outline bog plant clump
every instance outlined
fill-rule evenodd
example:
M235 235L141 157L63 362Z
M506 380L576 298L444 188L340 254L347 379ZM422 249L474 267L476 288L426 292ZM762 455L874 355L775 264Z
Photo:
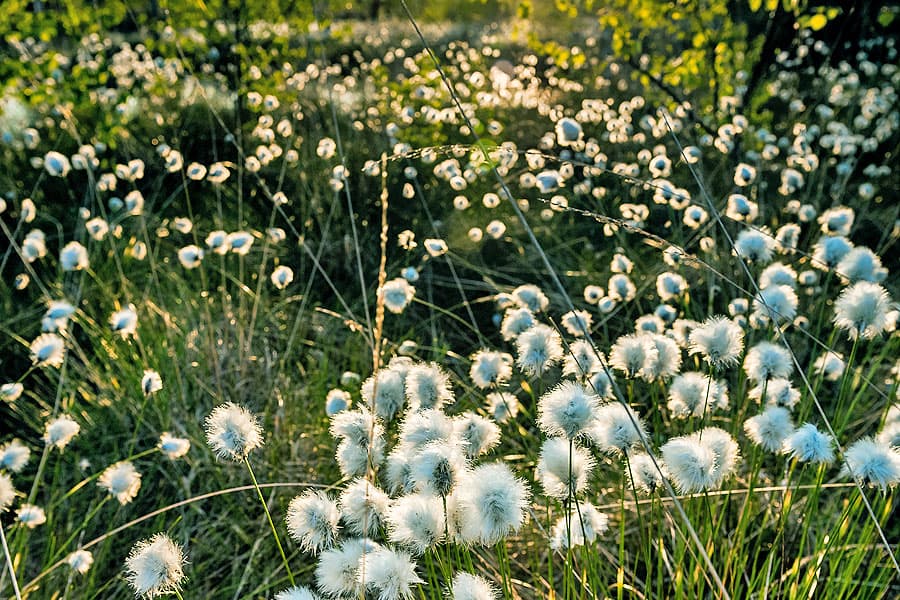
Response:
M822 22L799 15L797 33L760 73L749 63L754 45L718 55L712 89L680 67L663 78L656 60L633 55L635 39L599 30L567 43L540 44L520 28L453 29L406 13L387 25L314 21L302 31L272 21L179 23L177 9L140 41L112 32L56 40L8 33L0 111L0 412L0 515L3 555L0 595L11 598L215 597L296 599L741 598L882 598L900 594L897 505L900 459L897 152L900 133L896 39L873 30L843 59L821 34Z

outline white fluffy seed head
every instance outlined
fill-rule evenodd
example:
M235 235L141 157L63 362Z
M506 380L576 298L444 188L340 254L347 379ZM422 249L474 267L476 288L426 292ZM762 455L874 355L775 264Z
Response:
M487 453L495 447L500 441L501 434L500 429L492 420L469 411L453 418L454 432L466 456L472 459Z
M16 438L0 446L0 468L13 473L18 473L25 467L29 460L31 453L31 449Z
M532 376L540 376L546 371L561 361L563 357L563 349L560 336L553 328L543 324L536 324L522 333L516 338L517 358L517 363L520 369L525 373Z
M476 467L464 476L457 499L460 518L460 539L466 542L487 545L495 544L510 534L519 530L526 520L525 510L530 500L530 496L525 482L515 477L509 467L501 463L489 463Z
M403 546L416 554L420 554L444 540L445 524L442 501L434 495L422 493L414 493L395 499L388 509L386 516L389 540Z
M663 478L668 476L667 471L661 457L656 459L656 464L649 455L644 453L635 453L628 457L627 468L627 474L630 481L634 488L644 494L650 495L654 493L663 486Z
M461 474L467 467L466 459L460 447L457 443L438 440L425 445L416 452L410 461L410 477L416 489L422 492L438 496L448 496L456 484Z
M640 415L630 407L617 402L612 402L602 406L597 410L596 417L589 433L591 439L601 451L613 455L630 455L634 448L642 447L642 440L646 438L646 431Z
M780 406L768 406L763 412L758 415L748 418L744 423L744 430L753 443L770 452L776 452L781 449L785 441L793 432L794 428L788 410Z
M686 372L674 378L669 388L667 406L670 413L674 418L700 417L716 409L727 408L728 404L728 392L725 382L711 380L706 374L698 372Z
M589 451L571 444L571 464L569 455L570 449L570 441L562 438L547 438L543 444L536 468L536 478L540 483L546 495L553 498L564 500L571 495L580 495L586 488L591 474L596 463Z
M463 572L458 572L453 578L448 590L448 594L451 600L496 600L499 595L497 588L484 578L471 574Z
M766 342L761 342L749 349L745 357L743 366L748 378L757 383L761 383L774 378L788 378L793 370L793 364L789 352L781 346Z
M5 513L14 502L16 493L10 476L4 473L0 473L0 514Z
M829 434L821 432L812 423L807 423L800 426L784 440L782 451L798 461L825 464L831 464L834 460L833 441Z
M511 354L486 350L480 350L472 356L472 361L470 369L470 377L476 386L482 389L494 386L502 386L512 375L512 364L513 360Z
M340 514L336 503L324 493L309 490L291 500L285 519L288 531L292 538L299 543L303 550L315 554L334 545L338 535Z
M657 358L658 350L647 334L629 334L618 338L610 350L609 365L621 372L628 378L643 377L647 370Z
M878 284L862 281L843 290L834 304L835 310L834 322L837 327L846 331L851 339L856 339L860 336L864 339L872 339L886 330L888 325L888 314L891 303L890 298L886 290Z
M319 600L319 597L310 589L304 586L294 586L285 590L278 592L275 597L275 600Z
M430 442L442 440L449 441L453 438L453 422L442 411L434 409L427 409L407 414L400 427L400 439L401 443L411 448L418 449Z
M851 476L859 482L879 487L884 492L900 483L900 450L889 445L871 438L864 438L850 445L844 453L845 464L842 473L846 476Z
M54 446L61 450L67 446L70 442L80 431L80 425L70 417L63 415L54 419L46 424L43 440L47 445Z
M137 471L132 463L128 461L122 461L112 465L102 472L98 480L98 486L105 490L121 504L124 505L132 501L138 492L141 486L141 474Z
M701 354L708 363L717 368L727 367L737 364L743 348L744 333L742 329L732 320L721 316L709 318L690 332L689 337L689 349L691 354Z
M542 431L550 436L557 436L572 439L587 434L594 423L600 403L599 398L580 384L568 381L564 381L542 396L538 403L538 415L537 422Z
M551 548L555 550L564 550L570 547L576 547L594 543L598 537L607 531L609 520L607 515L599 511L591 503L578 503L571 508L568 526L565 516L561 517L554 526L551 533Z
M390 498L386 493L369 481L358 477L348 485L341 494L339 500L340 511L348 530L358 536L375 535L381 527L390 503Z
M317 587L323 593L333 598L350 597L359 597L365 586L360 583L360 568L364 555L379 549L380 545L370 539L360 538L345 541L338 547L322 552L319 558L315 571Z
M378 371L377 376L371 376L364 381L360 390L362 398L369 409L374 411L377 416L385 421L390 421L400 412L406 401L406 395L404 377L404 370L392 367Z
M405 393L411 410L432 409L440 409L446 404L454 402L454 397L447 374L435 363L416 365L410 368L406 374L405 381Z
M170 594L179 589L184 577L183 567L185 562L182 548L163 533L159 533L146 540L142 540L135 544L125 562L126 578L137 595L149 598Z
M205 420L206 433L208 445L216 454L218 458L229 458L236 461L240 461L246 458L250 452L263 445L262 429L256 417L242 406L229 402L216 407Z
M415 564L408 554L382 547L365 554L362 559L362 563L358 571L358 582L374 593L379 600L409 600L413 595L413 586L424 582L415 572Z
M568 375L581 380L600 370L602 355L588 342L584 340L577 340L569 344L569 345L564 357L563 366L563 375Z

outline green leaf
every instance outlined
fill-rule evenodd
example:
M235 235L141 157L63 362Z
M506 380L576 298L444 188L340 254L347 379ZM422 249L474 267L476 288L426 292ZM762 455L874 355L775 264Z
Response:
M883 27L888 27L894 20L896 16L896 13L886 8L882 8L877 18L878 23Z

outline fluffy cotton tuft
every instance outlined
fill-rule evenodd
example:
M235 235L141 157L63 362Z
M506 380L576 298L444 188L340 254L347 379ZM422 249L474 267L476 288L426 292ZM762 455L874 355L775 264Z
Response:
M900 483L900 450L889 445L871 438L864 438L854 443L847 448L844 454L845 464L842 474L851 476L861 483L867 482L871 485L880 487L884 493L889 487L893 487Z
M784 347L767 342L761 342L749 349L744 360L743 367L749 379L755 382L760 383L776 378L788 378L792 373L794 366L790 354Z
M534 376L540 376L547 370L562 360L563 356L563 349L560 337L555 330L545 324L537 324L522 333L516 338L517 356L517 364L524 373Z
M137 494L141 486L141 474L137 471L132 463L128 461L122 461L112 465L102 472L98 480L98 486L108 491L111 496L115 497L120 504L124 505L132 501Z
M182 548L163 533L159 533L146 540L139 541L132 549L125 562L126 578L137 595L150 598L170 594L179 589L181 583L184 578L183 568L185 561Z
M598 397L580 384L564 381L542 396L538 403L538 413L537 422L542 431L550 436L559 436L573 439L587 434L593 424L601 401Z
M413 597L413 586L424 582L415 572L415 564L407 553L380 547L363 555L358 573L358 582L374 592L379 600L408 600Z
M324 551L319 557L315 572L317 586L322 593L332 597L359 597L364 587L360 580L369 578L361 576L360 569L364 555L382 547L371 539L351 539L342 543L339 547Z
M780 406L768 406L763 412L758 415L748 418L744 423L744 430L753 443L770 452L776 452L781 449L785 441L794 432L794 427L787 409Z
M497 600L499 593L495 586L482 577L463 572L459 572L454 577L449 587L448 594L451 600Z
M427 365L415 365L407 371L405 379L405 393L411 410L430 409L441 409L445 404L454 402L454 397L447 374L435 362Z
M617 402L612 402L602 406L597 410L595 419L589 433L591 439L601 451L613 455L629 455L635 447L642 447L642 440L646 438L646 433L644 425L638 413L630 407Z
M426 550L443 541L445 529L445 521L442 503L438 497L423 493L415 493L399 497L392 502L386 514L386 518L389 540L402 546L417 554L423 554Z
M590 476L596 463L590 453L585 449L572 445L570 458L570 442L562 438L549 438L544 441L536 468L536 478L540 483L546 495L553 498L563 500L582 493L586 488Z
M236 461L244 460L250 452L263 445L262 429L256 417L241 406L229 402L216 407L204 421L208 445L216 454L218 458L229 458Z
M472 363L470 369L470 376L474 384L481 389L503 385L512 375L512 356L507 353L497 352L486 350L480 350L472 356Z
M890 298L887 292L882 286L872 283L861 281L843 290L835 302L835 311L834 322L837 327L846 331L851 339L872 339L886 330L888 326L888 313L890 309Z
M501 463L490 463L478 466L464 476L459 488L458 505L461 516L461 538L468 542L478 542L485 545L494 545L508 535L519 530L525 521L526 515L525 511L530 501L530 495L525 482L515 477L509 467Z
M288 531L292 538L299 543L303 550L315 554L334 545L338 535L340 514L337 504L323 492L308 490L290 501L285 521Z
M727 476L733 472L739 459L739 452L737 444L727 432L715 427L708 427L690 435L674 438L662 446L661 452L668 471L677 489L683 493L694 493L718 488Z
M362 478L357 478L346 487L342 492L339 499L339 508L344 521L347 525L348 530L357 535L375 535L379 530L383 522L391 500L388 495L372 483Z
M784 440L782 451L798 461L807 462L829 464L834 461L833 440L829 434L821 432L812 423L806 423L798 428Z

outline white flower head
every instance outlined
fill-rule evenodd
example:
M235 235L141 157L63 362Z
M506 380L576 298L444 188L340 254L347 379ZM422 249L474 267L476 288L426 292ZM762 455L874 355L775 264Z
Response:
M900 483L900 449L893 447L886 443L878 441L872 438L864 438L850 445L844 453L845 464L842 474L851 476L859 482L877 486L884 492Z
M129 304L126 308L116 311L110 316L109 321L112 330L120 335L123 339L128 337L135 336L138 323L138 318L136 308L133 304Z
M794 366L790 354L784 347L768 342L761 342L749 349L744 360L743 367L749 379L755 382L761 383L774 378L788 378L792 373Z
M402 313L415 296L415 287L406 279L402 277L398 277L385 282L380 291L380 296L384 303L384 305L391 313L398 314Z
M132 501L137 494L141 486L141 474L137 471L132 463L128 461L122 461L112 465L102 472L98 481L98 486L108 491L111 496L115 497L120 504L124 505Z
M178 589L184 578L183 570L185 559L182 548L163 533L158 533L149 539L140 541L134 545L125 562L126 578L136 594L141 597L152 598L169 594Z
M583 385L568 381L564 381L540 397L538 404L538 425L547 435L565 437L572 440L588 433L595 421L600 404L600 399Z
M421 554L444 540L445 522L441 500L436 496L424 493L415 493L399 497L391 503L386 515L389 540L402 546L417 554Z
M11 382L0 385L0 400L9 403L15 402L20 397L24 391L24 387L21 383L15 382Z
M568 527L565 515L559 519L552 529L551 542L551 548L555 550L563 550L567 548L581 546L594 543L598 537L607 531L609 523L608 515L597 510L591 503L577 503L571 508Z
M725 382L712 380L706 374L698 372L686 372L674 378L669 388L667 407L674 418L701 417L713 410L727 408L728 404L728 390Z
M513 300L521 307L526 308L533 313L544 311L549 305L549 299L538 286L531 284L523 284L514 289L511 294Z
M489 419L473 412L468 411L453 418L454 431L467 457L471 459L483 455L495 447L500 441L500 430L496 423Z
M294 277L293 270L289 267L284 265L280 265L275 268L271 274L270 279L274 287L280 290L284 289L293 281Z
M141 389L145 396L148 396L162 389L163 385L162 379L159 373L154 370L148 369L144 371L141 382Z
M178 249L177 256L180 264L186 269L194 269L200 266L204 257L204 253L203 249L195 245L189 245Z
M339 546L321 553L315 571L316 579L319 590L331 597L359 597L366 584L360 582L360 579L369 579L360 575L364 555L379 549L380 545L369 539L352 539L344 542Z
M65 344L62 337L54 333L45 333L40 335L32 341L30 345L32 363L39 367L48 366L58 368L62 365L65 355Z
M543 324L536 324L522 333L516 338L517 354L517 364L523 372L530 375L539 376L563 359L563 349L559 334L552 328Z
M641 447L647 434L640 415L632 408L619 402L612 402L602 406L597 410L593 425L590 430L589 435L594 444L603 452L614 455L630 455L634 448Z
M61 450L65 448L70 442L80 431L80 425L70 417L63 415L49 421L46 425L43 439L46 444L54 446Z
M411 410L428 409L441 409L445 404L454 402L454 397L447 374L436 363L415 365L407 371L405 379L405 394Z
M89 267L89 260L87 250L83 245L76 241L72 241L65 245L60 252L60 265L63 271L76 271L85 269Z
M464 572L458 572L452 580L449 587L448 594L451 600L497 600L499 593L496 587L485 579L475 575Z
M229 402L215 407L204 422L206 431L208 445L216 454L218 458L229 458L236 461L243 461L249 453L263 445L262 430L257 418L241 406Z
M351 532L357 535L373 535L379 531L384 521L390 502L389 496L382 490L366 479L358 478L348 484L339 497L339 506L342 517Z
M798 428L784 440L782 451L801 462L806 462L830 464L834 461L833 440L829 434L821 432L812 423L805 423Z
M93 563L93 556L90 551L79 549L69 554L66 559L68 566L78 573L82 575L88 572Z
M161 434L158 447L163 454L169 459L174 460L185 456L190 449L191 444L190 440L173 436L168 431Z
M361 559L361 565L358 571L358 583L373 591L379 600L410 600L413 596L413 586L424 582L415 572L415 564L407 553L380 547L372 551L365 553Z
M289 533L294 540L298 542L303 550L315 554L325 549L331 548L336 542L339 530L340 512L336 503L324 493L309 490L292 499L289 505L286 517L286 522Z
M570 442L564 438L547 438L542 445L539 459L536 468L536 477L547 496L561 500L565 500L569 497L579 495L586 489L589 478L596 464L595 460L586 449L571 444L571 458L570 455Z
M459 488L458 503L462 518L461 539L470 542L479 542L485 545L493 545L511 533L519 530L525 521L526 515L525 511L530 499L530 494L524 481L515 477L509 467L501 463L488 463L474 468L466 474Z
M748 418L744 423L744 430L753 443L770 452L777 452L782 448L785 441L794 431L794 427L787 409L780 406L768 406L763 412L758 415Z
M654 362L658 357L658 349L648 334L630 334L619 337L611 348L609 359L610 366L620 371L628 378L642 377L651 370Z
M518 399L515 395L508 392L494 392L486 395L486 402L488 410L496 422L500 423L504 423L511 419L515 419L519 410L519 403Z
M578 379L583 379L601 370L601 366L602 354L597 351L590 343L585 340L577 340L569 344L563 363L563 374L572 376Z
M510 341L515 339L521 334L534 326L536 323L533 312L527 308L521 307L506 310L504 317L501 323L501 335L505 341Z
M481 389L502 385L512 377L512 365L513 359L511 355L507 353L485 350L480 350L472 356L472 363L470 369L470 376L474 384Z
M46 513L41 507L30 504L22 504L16 511L17 516L16 520L28 528L33 529L45 523L46 523Z
M663 486L663 478L668 476L667 472L661 458L657 458L655 464L653 459L648 454L642 453L636 453L628 456L627 467L627 474L632 486L637 490L644 494L649 495L654 493Z
M689 337L689 348L691 354L701 354L708 363L717 368L736 365L743 349L744 334L742 329L732 320L721 316L709 318L690 332Z
M0 473L0 515L6 512L15 500L16 492L10 476L4 473Z
M29 460L31 452L30 448L17 439L14 439L0 446L0 468L8 471L12 473L18 473L23 469Z
M361 395L368 408L374 410L378 417L387 421L392 420L406 403L407 392L405 382L404 372L398 368L390 366L387 368L379 370L375 376L371 376L364 381L361 387Z
M850 338L855 340L858 336L864 339L873 339L887 329L888 323L888 314L890 307L890 298L886 290L880 285L868 282L861 281L843 290L835 302L835 310L834 323L840 329L847 331Z
M292 587L281 591L276 594L275 600L319 600L319 596L315 594L312 590L304 586L294 586Z

